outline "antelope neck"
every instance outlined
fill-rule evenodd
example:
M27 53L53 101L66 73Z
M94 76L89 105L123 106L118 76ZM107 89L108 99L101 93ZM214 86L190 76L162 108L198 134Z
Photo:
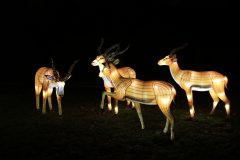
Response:
M169 65L170 71L171 74L176 83L179 84L179 81L181 77L181 73L182 73L180 68L179 67L177 62L173 62L173 63Z

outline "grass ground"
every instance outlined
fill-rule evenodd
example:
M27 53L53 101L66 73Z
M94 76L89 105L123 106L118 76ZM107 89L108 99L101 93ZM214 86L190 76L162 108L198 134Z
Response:
M106 111L101 113L99 108L101 93L101 88L89 87L80 87L72 88L66 86L63 101L63 116L59 118L57 111L55 95L53 96L54 112L47 111L47 115L43 115L35 110L35 103L34 90L31 88L26 89L23 87L17 88L13 86L12 88L2 87L0 95L0 141L1 145L0 156L0 160L17 158L26 159L85 159L144 159L211 159L215 158L224 159L236 159L240 154L240 126L239 109L237 109L236 98L232 95L232 113L230 121L225 120L226 115L222 102L217 107L213 116L207 116L210 111L212 102L209 95L194 93L196 114L196 118L191 121L187 120L188 112L188 107L184 95L179 94L176 98L175 102L172 106L172 110L175 117L175 140L171 143L169 134L162 133L165 122L165 118L157 106L150 106L142 105L142 112L145 124L145 129L141 130L140 123L136 111L126 106L126 102L119 102L119 114L115 115L111 112Z

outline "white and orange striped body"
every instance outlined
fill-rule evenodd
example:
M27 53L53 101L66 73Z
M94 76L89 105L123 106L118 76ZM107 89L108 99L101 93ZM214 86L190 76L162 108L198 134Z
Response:
M230 114L230 102L225 93L225 89L227 85L228 81L228 78L220 73L219 73L215 71L202 71L182 70L180 69L177 62L176 55L169 55L164 58L158 61L158 65L165 65L169 66L171 74L173 78L180 87L185 90L187 97L190 109L190 114L191 118L194 118L195 112L193 101L192 91L209 91L212 98L214 102L213 103L213 107L210 113L212 115L220 99L225 102L225 107L227 115L228 118Z
M108 80L112 83L115 89L114 93L103 92L102 99L101 108L103 108L105 95L108 95L115 98L119 100L129 100L135 103L135 107L137 111L142 127L143 130L144 128L144 124L141 112L141 109L140 104L153 105L157 105L166 117L166 124L164 129L164 133L168 132L169 125L170 123L171 138L173 141L174 137L174 131L173 133L174 125L174 118L171 112L170 108L171 104L174 99L176 92L175 88L170 84L166 82L162 81L144 81L134 78L125 78L120 75L116 67L111 63L110 62L109 67L104 66L104 68L102 71L102 75L106 76Z
M36 109L39 110L40 108L40 94L42 90L43 99L42 108L42 113L45 114L46 112L46 102L47 98L48 100L49 109L52 110L52 102L51 97L53 90L53 88L56 88L56 93L58 105L58 109L59 115L62 115L62 111L61 98L64 94L64 89L65 83L66 82L62 81L57 82L53 79L49 77L53 77L53 70L52 68L42 67L38 69L35 75L35 85L36 103ZM57 73L59 74L58 71Z
M99 77L103 78L105 90L108 92L111 92L111 88L115 88L114 87L110 81L103 75L101 75L102 71L102 70L104 67L103 63L107 62L106 61L103 55L98 55L95 60L93 60L91 64L94 66L99 66L99 72L100 70ZM136 74L135 70L129 67L122 67L117 69L120 75L125 78L136 78ZM114 110L115 114L118 114L118 101L119 100L115 99ZM108 109L109 111L112 110L111 97L109 96L107 97L108 101ZM127 105L130 105L130 101L127 101ZM134 107L134 103L132 103L133 108Z

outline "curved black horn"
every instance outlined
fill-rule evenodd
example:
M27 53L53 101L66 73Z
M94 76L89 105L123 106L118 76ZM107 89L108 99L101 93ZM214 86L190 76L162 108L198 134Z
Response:
M129 46L129 44L125 49L119 52L118 49L119 51L119 46L115 52L113 52L109 53L106 57L105 55L106 60L110 62L114 61L116 56L122 54L128 50Z
M105 51L104 56L107 56L111 50L115 49L116 47L116 50L119 50L120 47L119 44L116 44L110 47ZM109 54L113 53L115 52L112 52Z
M183 45L177 48L173 49L170 53L170 55L171 55L176 52L186 47L187 45L188 47L188 43L184 43Z
M69 78L70 80L70 78L72 75L72 71L77 63L79 62L79 59L78 59L74 61L69 68L67 74L64 76L63 81L67 81Z
M51 62L52 66L53 74L57 82L58 80L59 82L59 75L56 70L54 63L53 58L51 58Z
M101 49L103 45L104 41L103 37L102 39L101 37L101 41L97 51L98 51L98 54L101 54Z
M118 51L116 55L118 55L122 54L128 50L130 46L128 45L125 49L119 52Z

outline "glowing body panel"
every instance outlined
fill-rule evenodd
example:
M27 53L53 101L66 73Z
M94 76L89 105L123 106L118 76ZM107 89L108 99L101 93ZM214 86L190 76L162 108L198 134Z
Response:
M104 83L105 90L108 92L111 92L111 88L114 88L113 84L103 75L101 75L103 67L104 67L103 63L107 62L106 61L103 55L98 55L95 60L93 60L91 64L94 66L99 66L99 72L100 70L99 76L103 79ZM122 67L117 69L119 73L122 77L129 78L136 78L136 74L134 70L135 69L133 69L129 67ZM115 104L114 108L115 114L118 114L118 101L119 100L115 99ZM108 96L108 110L112 110L111 98L112 97ZM130 103L128 100L127 102L128 106ZM134 106L134 104L131 105Z
M192 91L209 91L212 98L214 102L213 101L213 106L211 111L210 114L214 114L213 113L220 99L225 103L225 107L227 115L227 119L230 115L230 102L225 93L225 89L227 85L228 81L228 78L220 73L219 73L215 71L204 71L200 72L200 71L185 70L181 70L178 65L176 55L171 54L158 61L158 65L165 65L169 66L170 70L170 72L173 78L180 87L185 90L187 97L190 110L190 114L191 118L194 118L195 112L194 108L193 101ZM174 49L172 52L175 51Z
M42 90L43 99L42 106L42 113L45 114L46 112L46 102L48 98L48 101L49 109L52 110L52 101L51 97L53 90L53 88L56 88L56 93L58 105L58 113L61 117L62 113L62 110L61 99L64 95L64 93L65 81L66 81L71 77L71 73L75 65L78 61L77 59L70 67L67 74L62 79L59 74L59 73L55 68L52 61L52 68L44 67L39 68L36 73L35 76L35 84L36 104L36 109L39 110L40 108L40 94Z
M110 67L105 67L102 72L102 75L106 76L112 83L114 85L115 91L114 93L103 92L102 99L101 108L103 108L105 95L108 95L115 98L119 100L129 100L134 102L142 127L143 130L144 128L144 124L141 112L140 102L141 104L154 105L158 105L159 108L163 113L166 117L166 124L164 129L164 133L168 132L169 127L169 123L171 125L170 129L171 133L171 140L175 139L174 138L174 119L170 109L171 104L176 94L176 91L174 87L170 84L166 82L162 81L144 81L137 79L129 78L125 78L120 75L116 67L111 63L107 65Z

